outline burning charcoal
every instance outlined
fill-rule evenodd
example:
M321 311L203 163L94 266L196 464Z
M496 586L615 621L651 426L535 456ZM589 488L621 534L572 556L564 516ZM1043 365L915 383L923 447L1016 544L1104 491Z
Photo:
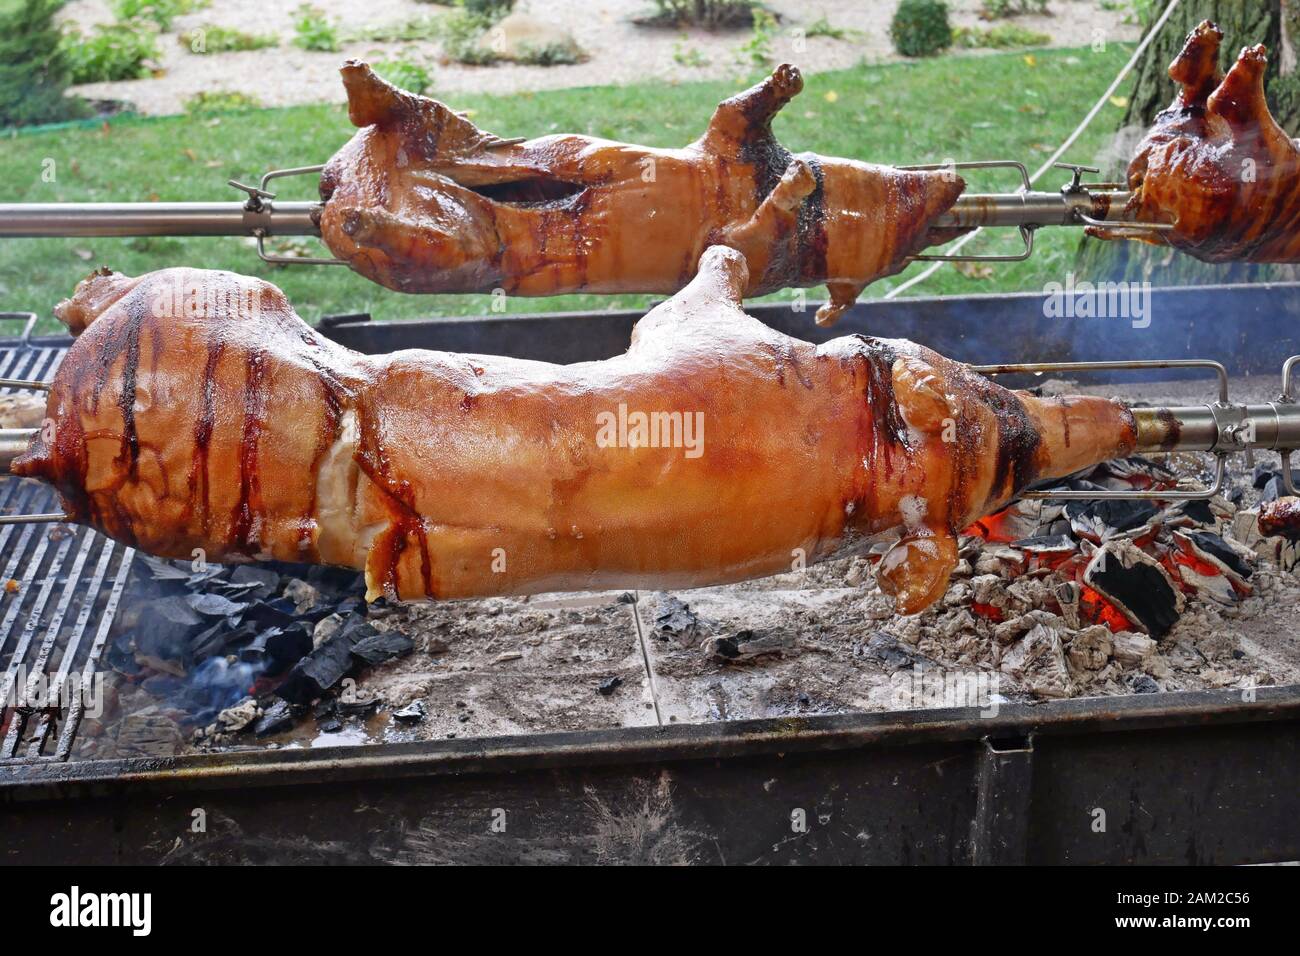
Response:
M409 637L395 631L386 631L367 636L358 641L352 649L352 656L371 666L411 653L415 645Z
M334 711L338 714L344 716L363 716L375 710L381 702L381 697L359 698L351 697L351 695L345 695L334 702Z
M1293 540L1300 538L1300 498L1287 496L1267 502L1260 507L1258 519L1258 532L1265 537L1280 536Z
M1145 632L1158 637L1165 635L1181 615L1184 605L1184 599L1158 561L1143 552L1129 541L1122 539L1113 539L1097 551L1084 572L1084 583L1132 623Z
M982 551L974 566L974 572L978 575L1012 576L1023 571L1026 559L1024 553L1012 547L999 544L989 544Z
M729 636L715 637L705 640L701 647L705 656L716 663L736 663L747 662L767 655L778 654L782 655L795 650L796 644L794 635L788 632L772 630L752 630L746 629Z
M254 599L267 599L280 588L281 576L273 570L249 564L236 566L229 578L230 585L241 588L248 588L243 593Z
M855 647L855 655L878 661L887 667L895 670L910 668L919 660L926 661L927 659L908 646L901 643L896 636L884 631L877 631L862 645Z
M1003 645L1009 644L1019 639L1035 627L1041 625L1060 630L1065 629L1065 623L1061 617L1044 609L1033 609L1024 614L1013 617L995 626L993 632L995 641Z
M1044 516L1044 502L1036 499L1022 499L994 514L978 520L966 530L990 542L1007 543L1036 535L1044 522L1052 520L1059 515L1060 509L1056 506L1048 505L1048 516Z
M186 601L193 610L202 615L209 617L232 618L242 613L248 606L247 602L235 602L221 595L213 593L196 593L187 596Z
M1041 536L1018 540L1012 543L1013 547L1025 553L1028 559L1027 568L1029 572L1054 569L1077 553L1077 547L1073 539L1065 534L1050 536Z
M269 601L257 601L250 605L245 614L246 618L262 627L289 625L298 619L296 607L293 601L285 596Z
M1134 677L1130 684L1131 688L1135 694L1145 694L1156 693L1160 690L1157 682L1150 676L1146 674L1139 674Z
M618 687L622 685L623 679L618 676L613 676L601 682L597 687L597 693L607 697L612 695Z
M249 726L259 715L259 710L255 700L249 696L236 704L221 711L217 716L216 721L220 729L227 732L238 732Z
M153 579L163 581L167 580L182 581L188 579L191 572L167 560L145 555L139 555L149 569Z
M1103 499L1095 501L1071 502L1065 506L1065 513L1075 534L1080 537L1098 543L1108 540L1118 533L1143 527L1157 515L1159 510L1156 505L1148 501Z
M277 700L269 706L255 722L252 729L257 738L279 733L292 728L295 722L295 717L293 709L289 703L283 700Z
M276 691L278 696L294 704L308 704L337 683L351 668L353 642L340 632L327 639L294 666Z
M1222 604L1233 604L1243 595L1248 595L1253 590L1245 580L1252 575L1252 570L1243 558L1224 538L1209 532L1174 532L1173 539L1180 552L1173 557L1182 580L1204 595Z
M413 701L405 707L392 713L393 719L401 723L414 724L423 720L426 713L425 707L422 701L417 699Z
M358 612L365 617L367 611L367 606L362 598L354 597L350 597L338 602L334 608L334 612L346 618Z
M1093 625L1076 632L1068 638L1066 649L1067 660L1073 673L1083 673L1101 670L1108 662L1113 651L1114 639L1111 631L1103 625Z
M162 618L169 622L186 627L192 627L204 623L202 618L191 605L188 599L191 595L165 597L149 602L149 613L146 618Z
M232 649L240 647L254 638L257 632L254 626L247 623L231 628L228 621L222 621L191 639L191 657L196 660L203 660L218 654L228 653Z
M672 640L680 646L688 647L697 644L699 639L699 619L689 606L672 595L662 595L659 600L658 611L654 620L653 637L662 641Z
M1127 666L1144 666L1155 652L1157 646L1156 641L1144 635L1127 631L1114 633L1112 654L1116 661Z
M1056 698L1069 697L1075 690L1066 661L1060 633L1056 628L1037 623L1026 635L1002 653L999 670L1022 681L1032 693L1042 697Z
M143 669L136 660L134 654L128 650L131 638L131 634L125 634L121 646L116 642L109 645L105 652L104 658L106 663L116 672L128 677L135 677L142 673Z

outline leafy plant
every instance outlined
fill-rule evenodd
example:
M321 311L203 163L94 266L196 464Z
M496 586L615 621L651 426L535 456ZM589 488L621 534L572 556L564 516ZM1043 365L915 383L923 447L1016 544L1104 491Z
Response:
M858 31L852 31L832 25L824 14L806 28L805 38L826 37L837 40L847 39L851 33L855 33Z
M741 60L757 67L768 67L773 59L772 43L777 29L776 16L764 8L756 6L752 10L752 32L750 38L738 48L738 54Z
M96 24L89 35L84 35L75 27L66 27L62 42L62 49L69 65L73 83L77 84L137 79L150 75L150 62L156 62L161 55L157 40L157 28L151 23L137 20L124 23Z
M71 66L54 18L63 0L22 0L15 4L0 7L0 127L55 122L85 114L86 106L80 99L64 97L64 92L71 78Z
M457 9L441 19L443 55L449 60L468 65L489 65L498 61L499 57L491 48L480 43L483 34L491 25L491 21L463 9Z
M682 66L694 68L701 68L707 66L709 62L708 58L696 47L689 46L683 41L679 41L673 45L673 61Z
M483 18L493 22L502 18L510 13L513 9L515 0L457 0L457 5L473 16Z
M336 52L340 49L340 40L337 28L318 8L305 4L296 9L294 45L305 51Z
M189 31L182 32L178 37L179 42L191 52L198 54L256 50L278 46L279 40L275 34L255 34L215 25L205 25Z
M347 39L374 42L407 42L437 39L445 34L445 29L439 18L431 17L419 17L397 23L374 27L363 28L348 34Z
M262 104L255 96L233 91L203 91L185 100L184 107L187 114L196 115L203 115L222 112L240 111L261 108Z
M374 71L382 78L402 89L417 94L424 94L432 86L432 79L428 70L408 58L403 57L398 59L380 61L373 64Z
M737 28L752 24L754 10L762 5L756 0L654 0L656 9L654 13L637 21L641 25L675 27L693 26L711 30Z
M530 65L545 66L577 64L584 61L587 57L582 51L567 43L554 42L540 45L528 44L521 44L518 55L513 58L518 62Z
M997 49L1001 50L1043 46L1049 45L1052 39L1049 35L1029 30L1014 24L1000 24L987 29L961 26L954 29L953 35L954 45L965 49Z
M902 56L915 57L933 56L952 45L953 36L948 17L948 8L944 0L901 0L890 26L890 34L895 48Z
M986 19L997 19L1033 13L1040 14L1048 13L1047 6L1048 0L982 0L980 16Z
M156 23L161 32L169 30L175 17L209 7L209 0L112 0L111 7L117 20L122 23L144 19Z

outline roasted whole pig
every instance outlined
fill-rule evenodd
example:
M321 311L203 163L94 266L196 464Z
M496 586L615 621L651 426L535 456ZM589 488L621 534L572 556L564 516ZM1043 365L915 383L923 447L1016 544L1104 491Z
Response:
M702 138L682 149L656 149L573 135L553 135L525 141L498 139L437 101L401 91L379 78L363 62L351 61L342 68L352 122L361 130L327 163L319 183L324 205L318 223L327 246L360 274L398 292L504 292L511 295L546 296L577 292L675 294L692 278L705 247L720 243L741 251L750 263L746 296L827 283L831 301L817 313L820 324L833 323L869 282L903 269L909 255L958 233L931 227L962 193L965 183L953 173L908 171L808 153L794 156L778 142L769 124L803 86L799 70L784 64L761 83L719 105Z
M1065 475L1133 450L1136 425L1125 406L1099 397L1041 399L1000 386L913 342L848 336L817 346L776 333L742 311L741 296L750 283L745 257L728 247L712 247L688 287L637 322L628 352L608 360L564 366L507 358L410 350L382 356L360 355L316 335L272 284L228 273L173 268L134 279L105 271L90 276L56 312L78 335L48 395L48 425L12 470L56 485L72 518L155 555L319 562L365 569L370 597L453 598L577 589L694 587L769 575L897 537L881 562L878 579L905 613L920 610L942 594L956 559L955 531L998 508L1036 479Z
M1300 262L1300 149L1277 124L1267 106L1263 82L1267 59L1264 46L1245 47L1225 77L1216 66L1223 33L1218 27L1205 20L1190 35L1168 74L1181 87L1173 104L1160 114L1129 165L1128 178L1133 194L1125 210L1124 219L1176 224L1171 232L1144 234L1145 241L1173 246L1203 261ZM1089 233L1104 238L1124 238L1126 230L1089 228Z

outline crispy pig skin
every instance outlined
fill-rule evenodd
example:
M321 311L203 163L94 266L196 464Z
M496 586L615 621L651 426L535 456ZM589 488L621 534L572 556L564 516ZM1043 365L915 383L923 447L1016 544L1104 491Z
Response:
M897 538L881 562L879 582L909 614L942 595L956 558L955 533L1040 478L1065 475L1134 449L1135 427L1127 407L1102 398L1041 399L998 386L964 366L908 341L847 336L816 346L769 329L741 310L749 279L744 257L728 247L712 247L688 287L637 322L628 352L608 360L568 365L417 350L367 357L327 341L303 323L274 285L229 273L174 268L136 278L96 272L56 312L83 328L54 379L46 413L53 421L12 470L56 485L72 518L149 553L189 559L198 548L214 561L243 558L320 562L365 569L371 597L454 598L578 589L692 587L748 579L864 549L882 534ZM678 415L693 431L635 432L636 413ZM621 415L630 425L622 437L608 424Z
M1222 30L1205 20L1192 33L1168 72L1180 88L1174 103L1160 114L1129 165L1128 178L1133 195L1122 218L1138 221L1177 224L1171 232L1149 234L1144 241L1173 246L1207 262L1241 261L1283 263L1300 261L1300 149L1277 124L1267 106L1263 81L1268 59L1263 45L1244 48L1226 76L1217 67ZM1125 238L1125 230L1089 228L1088 233L1103 238Z
M827 283L832 296L817 318L822 325L835 321L869 282L903 269L909 255L958 233L931 229L937 217L951 207L965 187L954 173L912 171L786 150L771 131L771 120L803 87L798 69L783 64L761 83L719 105L703 136L683 149L656 149L563 133L520 142L501 140L437 101L398 90L375 75L367 64L352 60L342 68L352 121L360 130L329 162L321 177L321 234L331 250L361 274L397 292L504 292L511 295L548 296L572 292L674 294L688 283L706 246L723 243L744 253L750 266L746 296Z

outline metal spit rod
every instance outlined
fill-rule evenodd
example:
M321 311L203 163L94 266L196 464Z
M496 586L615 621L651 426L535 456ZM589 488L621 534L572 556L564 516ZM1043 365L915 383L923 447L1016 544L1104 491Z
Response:
M277 202L267 187L277 178L318 174L324 167L318 165L268 171L255 187L231 179L227 184L247 194L244 202L70 203L0 203L0 238L171 236L249 236L260 240L272 236L320 236L316 219L322 204L315 202ZM999 160L897 167L906 170L952 171L974 169L1012 169L1019 175L1020 187L1013 193L965 194L935 222L936 228L1017 227L1027 236L1024 254L999 259L1026 257L1033 248L1029 232L1047 226L1104 225L1150 231L1169 229L1167 225L1107 221L1112 209L1123 209L1130 196L1119 183L1082 183L1082 173L1097 171L1092 167L1061 163L1055 165L1072 173L1072 179L1057 192L1032 191L1027 168L1020 162ZM274 261L306 263L337 262L332 260L270 258Z

